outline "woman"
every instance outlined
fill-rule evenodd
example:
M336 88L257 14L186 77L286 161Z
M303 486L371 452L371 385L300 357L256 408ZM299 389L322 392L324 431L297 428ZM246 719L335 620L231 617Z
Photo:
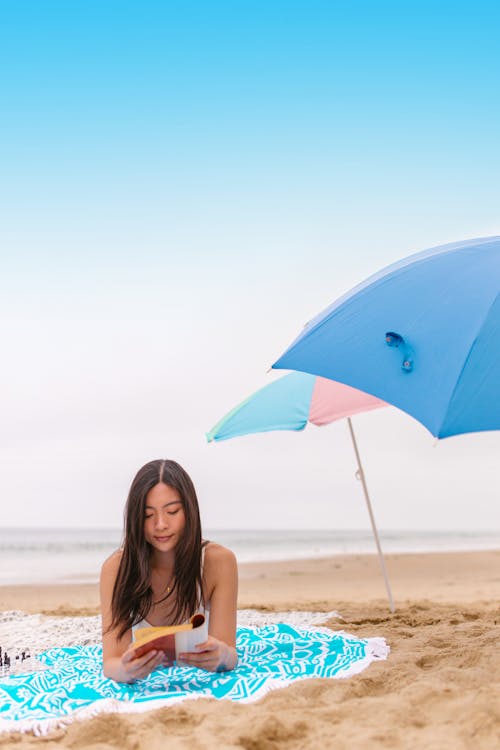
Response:
M202 541L198 502L192 480L180 465L170 460L154 460L142 467L132 482L125 510L125 536L123 546L106 560L101 571L101 608L103 624L103 668L105 676L120 682L130 682L145 677L162 663L163 652L152 651L136 659L130 647L136 627L173 625L183 622L196 612L204 612L209 621L209 635L207 640L198 646L196 652L180 654L182 663L210 671L224 671L233 669L237 662L235 643L236 625L237 569L235 557L231 551L217 544Z

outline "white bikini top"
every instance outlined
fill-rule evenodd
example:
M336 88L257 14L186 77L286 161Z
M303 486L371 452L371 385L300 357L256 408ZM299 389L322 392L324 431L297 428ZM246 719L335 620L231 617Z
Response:
M206 603L204 607L200 606L193 615L199 613L204 615L208 626L209 622L210 612L210 603ZM145 619L144 619L132 626L132 640L135 640L135 631L140 628L150 627L154 627ZM201 572L203 577L206 545L204 545L202 549L201 556ZM198 593L198 600L200 603L202 599L200 590ZM189 622L190 618L189 618L184 622Z

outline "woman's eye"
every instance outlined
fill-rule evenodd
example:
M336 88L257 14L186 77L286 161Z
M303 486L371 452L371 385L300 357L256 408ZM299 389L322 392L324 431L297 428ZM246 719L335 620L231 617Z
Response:
M145 515L145 519L147 519L145 520L153 518L153 515L149 514L151 515Z
M168 515L175 515L179 512L179 508L173 511L168 511Z

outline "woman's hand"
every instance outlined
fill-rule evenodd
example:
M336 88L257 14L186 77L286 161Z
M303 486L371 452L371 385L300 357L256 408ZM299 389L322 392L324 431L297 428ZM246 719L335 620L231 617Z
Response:
M236 666L237 660L236 649L219 640L210 635L206 641L195 646L196 652L180 653L178 663L181 665L197 667L208 671L219 672L230 671Z
M146 677L162 663L164 656L164 652L153 650L136 659L134 649L129 649L121 656L121 671L124 677L119 681L130 682Z

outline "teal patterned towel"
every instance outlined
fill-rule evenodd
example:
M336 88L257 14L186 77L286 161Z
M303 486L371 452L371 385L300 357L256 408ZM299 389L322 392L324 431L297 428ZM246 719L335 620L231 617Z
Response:
M176 667L158 669L146 678L130 685L117 683L105 678L102 671L102 654L100 646L83 646L51 649L37 657L47 665L48 670L21 675L12 675L0 681L0 731L17 730L42 734L79 718L84 718L103 711L140 711L175 703L189 698L206 697L244 701L256 700L272 689L286 686L297 680L308 678L335 678L346 677L361 671L373 660L386 658L389 650L383 638L360 639L323 628L294 628L284 623L260 628L237 628L238 667L229 673L210 673L196 668Z

